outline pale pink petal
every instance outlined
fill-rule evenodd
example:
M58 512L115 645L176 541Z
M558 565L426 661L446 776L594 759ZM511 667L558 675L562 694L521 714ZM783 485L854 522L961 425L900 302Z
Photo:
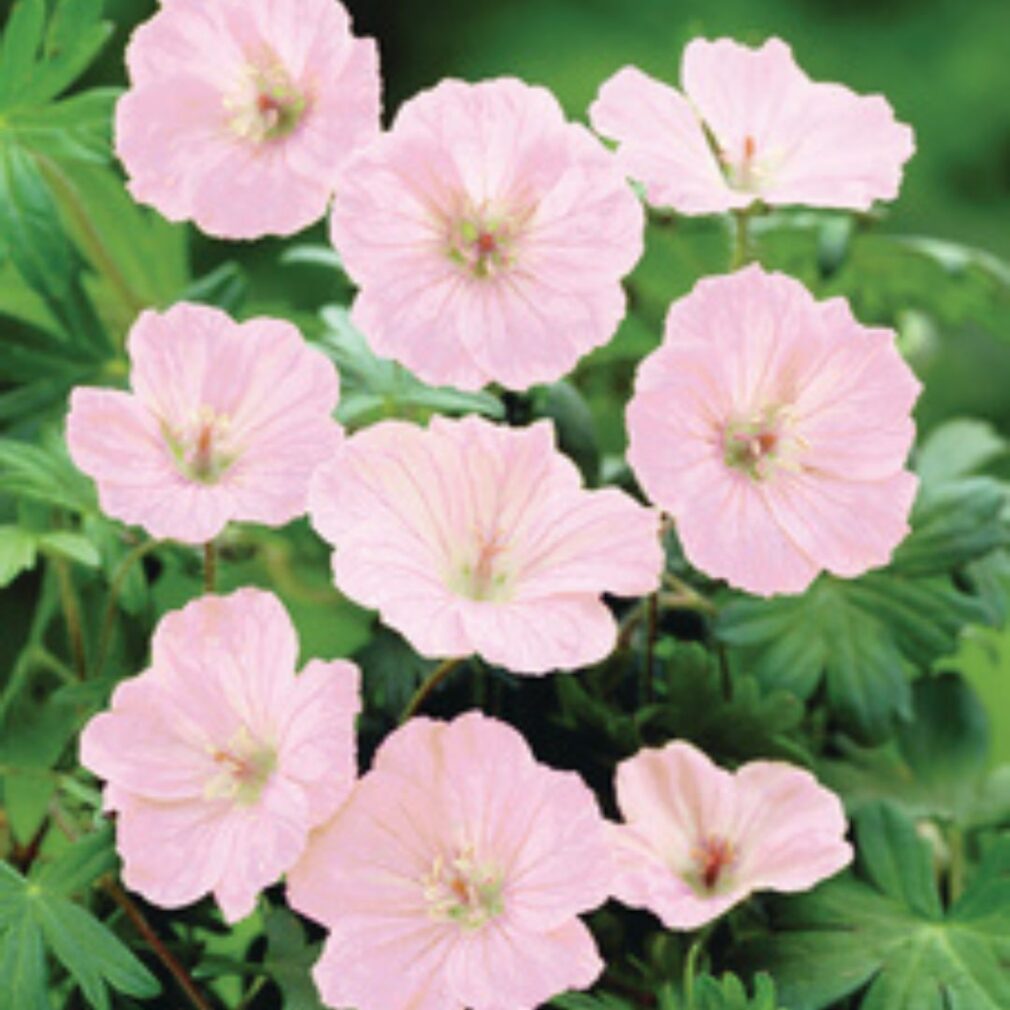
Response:
M448 965L449 984L454 997L472 1010L513 1010L517 1007L533 1008L545 1003L552 997L570 989L585 989L592 985L603 971L604 966L590 932L580 920L572 920L551 933L527 934L517 930L492 926L464 939L454 950Z
M663 561L658 535L658 516L617 490L585 491L575 466L556 451L551 423L541 422L526 429L504 428L474 416L458 420L434 418L427 430L396 422L382 422L352 437L332 460L318 469L312 483L309 508L314 527L335 546L334 575L338 587L354 600L378 610L383 620L403 634L425 656L464 656L474 652L518 672L539 673L598 662L610 652L617 637L614 619L599 597L602 592L637 594L656 589Z
M468 713L449 723L414 718L385 739L372 766L335 817L312 837L307 852L288 877L288 896L294 908L324 923L331 932L314 974L324 1000L335 1006L353 1005L364 1010L531 1009L563 989L591 985L603 967L591 936L575 916L606 900L610 882L610 863L602 819L591 792L573 773L558 773L537 763L519 732L479 713Z
M339 396L339 379L330 361L306 344L295 327L281 320L255 319L240 325L218 309L181 302L163 313L144 311L128 335L133 395L99 390L75 389L67 422L68 445L76 463L96 480L103 509L111 516L144 526L153 536L197 544L214 538L230 519L281 525L305 513L309 481L316 466L335 452L342 434L332 415Z
M259 589L242 589L226 597L205 596L164 617L155 631L151 669L117 687L110 711L94 717L81 734L81 761L106 780L105 808L118 811L117 846L124 860L124 880L154 903L176 908L212 891L229 922L251 913L257 894L295 864L305 848L311 828L330 815L351 790L355 775L354 717L359 707L357 669L349 663L311 664L302 678L294 676L297 642L291 622L277 598Z
M735 192L727 185L695 111L680 92L629 65L604 82L589 112L592 127L602 135L618 142L618 155L628 175L644 184L649 202L658 207L672 207L686 214L706 214L745 206L753 200L751 195Z
M728 276L705 279L669 310L664 343L642 362L627 413L629 436L628 460L649 499L672 514L688 559L698 568L750 592L765 595L803 591L822 569L849 577L885 563L906 532L915 483L904 467L914 432L910 412L921 386L895 349L893 332L862 327L840 299L818 304L798 281L752 266Z
M890 105L880 96L860 96L840 85L813 83L797 66L788 45L775 38L754 50L725 38L712 42L696 38L685 50L682 74L686 93L730 160L739 159L747 144L752 146L757 167L755 190L766 203L869 209L875 200L891 200L898 194L903 166L915 149L911 129L896 122Z
M357 775L355 721L361 707L360 690L361 673L356 665L344 660L325 662L313 659L300 674L279 730L281 741L281 764L284 775L302 785L310 805L310 821L319 825L332 815L347 796Z
M428 923L405 919L391 918L372 922L350 921L333 927L326 941L322 956L313 969L313 977L325 1004L334 1007L354 1007L358 1010L464 1010L463 1004L450 992L444 969L446 953L444 938Z
M349 163L334 203L330 234L351 277L361 286L351 316L379 355L396 359L427 382L472 390L493 381L515 389L560 378L586 353L610 339L626 310L620 280L642 253L643 213L609 153L581 127L565 122L560 107L550 93L507 77L471 85L449 79L403 104L390 132Z
M847 825L843 807L837 796L821 786L809 772L783 763L756 761L743 766L736 775L739 798L737 833L748 840L746 848L742 848L739 874L753 889L770 888L785 892L804 891L839 871L852 861L852 848L844 839Z
M717 464L707 464L693 472L684 492L691 502L676 516L678 534L689 559L699 569L751 593L768 597L777 593L799 593L808 587L823 566L802 550L792 535L792 530L784 528L776 517L768 490Z
M352 38L346 10L333 0L218 0L212 5L179 0L165 5L134 34L126 57L132 85L116 108L116 147L127 171L132 194L175 220L191 219L207 233L236 240L294 233L323 215L346 158L379 135L380 81L375 43Z
M670 929L695 929L715 919L756 889L805 890L838 871L851 860L851 848L845 841L846 821L840 801L807 772L783 763L757 761L743 766L734 775L718 767L692 745L677 741L660 750L644 750L618 765L616 786L618 801L626 823L609 826L616 873L612 894L627 905L652 910Z

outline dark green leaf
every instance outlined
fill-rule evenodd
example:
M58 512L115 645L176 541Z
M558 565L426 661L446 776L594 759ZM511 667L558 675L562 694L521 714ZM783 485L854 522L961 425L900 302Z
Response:
M310 972L319 955L320 944L307 944L304 930L297 918L284 908L271 907L266 916L265 930L268 945L264 968L277 984L283 996L283 1010L324 1010L316 990Z
M780 1000L792 1010L821 1010L867 986L860 1010L1001 1010L1010 1004L1010 974L1006 970L1010 909L1008 877L1010 873L1010 839L1001 839L958 903L944 916L937 890L929 847L919 836L913 823L891 807L866 808L855 822L862 878L847 874L827 882L808 894L776 902L773 918L775 933L744 945L741 960L768 970L778 983Z
M0 864L0 926L7 926L0 936L3 964L19 969L25 980L25 1005L32 1005L28 999L33 987L39 987L44 996L46 989L45 969L41 954L42 940L71 975L94 1010L109 1010L108 987L138 997L152 997L161 990L157 980L119 939L82 907L47 889L42 880L26 880L5 864Z
M891 569L906 575L927 575L947 572L1010 542L1010 527L1002 517L1008 502L1008 489L1003 483L987 477L967 477L948 482L924 484L914 507L911 519L913 532L902 542L894 553Z

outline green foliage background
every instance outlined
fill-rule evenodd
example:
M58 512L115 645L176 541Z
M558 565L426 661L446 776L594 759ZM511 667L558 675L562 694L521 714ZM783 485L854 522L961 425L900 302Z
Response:
M755 249L763 264L796 274L820 296L846 295L863 321L892 326L926 389L916 414L922 436L914 461L924 483L909 537L887 569L848 583L824 577L804 596L761 602L706 583L670 543L669 572L707 595L680 597L661 618L652 679L644 668L635 613L623 613L633 650L586 674L526 684L478 666L436 699L436 712L481 703L521 726L545 761L579 769L605 796L613 760L678 735L693 740L728 765L762 755L806 763L845 798L860 856L853 871L798 900L757 901L714 933L711 958L692 995L679 986L689 942L657 931L648 918L602 910L592 923L616 972L617 993L564 997L562 1010L625 1010L644 995L663 1010L822 1010L994 1010L1010 1006L1010 850L1010 560L1007 550L1010 453L1010 9L1004 0L665 0L361 0L351 5L359 32L380 37L389 113L409 95L449 74L471 79L508 72L553 88L572 116L581 119L601 80L629 61L674 82L683 45L692 36L785 37L811 75L886 94L919 139L899 201L873 218L785 212L755 222ZM590 483L625 482L623 412L635 363L658 342L666 306L704 274L726 270L730 242L725 221L651 218L647 254L629 282L634 309L613 342L586 360L572 379L513 402L430 389L370 354L345 317L350 292L319 226L292 242L217 243L132 204L109 151L109 114L124 77L122 54L131 28L156 10L153 0L21 0L0 48L0 855L0 1008L180 1006L172 982L117 912L111 832L101 826L94 783L75 766L74 735L119 679L141 669L156 618L201 592L200 557L175 545L150 545L99 514L90 482L72 468L60 444L60 421L71 386L124 381L123 337L139 309L187 298L215 303L240 316L268 313L291 317L342 369L341 420L354 427L385 416L476 410L515 421L549 415ZM373 747L431 665L331 588L324 548L301 521L282 531L234 529L222 545L221 590L252 583L277 591L297 622L305 657L355 655L367 674L363 749ZM176 918L148 910L181 959L225 1007L319 1010L307 973L318 940L273 896L251 920L226 933L206 903ZM46 830L56 811L76 828Z

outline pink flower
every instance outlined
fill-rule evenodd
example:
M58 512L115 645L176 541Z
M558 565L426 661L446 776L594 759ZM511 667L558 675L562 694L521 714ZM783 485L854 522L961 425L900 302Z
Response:
M674 516L687 558L698 568L757 595L802 592L822 569L847 578L884 564L908 530L907 520L918 482L903 466L915 433L910 413L921 386L895 348L893 332L859 325L842 299L818 303L797 280L753 266L729 276L705 279L669 310L664 343L642 362L627 417L630 438L629 461L649 498Z
M671 929L693 930L714 919L756 890L803 891L838 872L852 860L852 849L844 839L847 824L840 801L808 772L782 762L754 761L731 773L713 764L703 752L679 740L659 749L644 750L619 765L616 777L617 801L626 823L611 828L617 868L613 893L622 903L651 910Z
M294 674L298 645L294 629L280 602L268 592L245 588L225 597L206 596L163 618L154 635L151 668L116 687L110 711L94 717L81 737L81 763L106 781L105 808L116 812L118 844L126 885L160 907L181 907L211 891L229 922L251 913L258 891L276 881L302 854L310 829L329 819L350 790L356 774L354 721L359 708L359 671L350 661L310 661L299 676Z
M581 356L610 339L626 311L620 280L642 255L643 213L612 155L583 127L565 121L561 107L547 90L507 78L472 84L449 80L403 104L389 134L354 158L334 205L331 236L360 292L352 316L376 353L400 361L427 382L474 390L493 380L514 389L562 378Z
M318 463L332 454L342 435L331 415L339 396L339 379L330 361L306 344L295 327L285 321L263 318L237 324L218 309L180 303L162 314L143 312L128 337L133 393L95 388L76 388L72 394L66 434L70 453L78 467L97 481L102 510L118 519L143 526L155 537L198 543L213 539L230 519L280 525L304 513L310 475Z
M526 429L502 428L475 416L456 421L435 417L427 430L401 422L383 422L349 438L337 456L317 470L310 492L310 517L319 533L335 546L334 571L337 586L358 603L374 608L422 654L433 657L479 655L517 672L536 674L588 665L606 657L615 645L616 624L600 593L639 595L656 589L664 561L658 539L658 516L617 489L585 491L576 467L555 449L552 425L544 420Z
M371 141L379 133L380 85L377 48L372 40L353 38L346 10L335 0L166 0L156 15L136 31L126 52L131 85L116 109L116 149L130 177L130 193L174 221L192 219L204 232L225 238L248 239L270 234L290 235L323 216L342 165L352 150Z
M362 778L336 818L314 835L306 854L288 877L288 898L294 908L326 925L331 933L313 975L327 1005L365 1010L531 1010L562 990L590 986L603 968L590 932L576 916L606 901L612 879L604 822L591 792L575 773L555 771L536 762L521 735L507 724L470 712L449 723L414 718L382 744L371 771Z
M684 94L632 67L625 67L604 83L589 115L596 131L619 142L619 156L629 175L645 184L649 202L688 214L704 214L746 207L757 200L770 205L796 204L866 210L876 201L896 198L904 164L915 150L912 129L895 121L891 107L881 95L861 96L838 84L812 82L795 63L789 46L774 38L755 50L725 38L712 42L696 38L685 49L682 68Z

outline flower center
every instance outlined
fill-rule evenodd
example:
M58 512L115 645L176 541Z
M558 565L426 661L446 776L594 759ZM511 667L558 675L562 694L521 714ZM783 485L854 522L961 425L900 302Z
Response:
M255 739L243 726L224 748L210 748L210 754L215 766L215 771L205 784L204 793L206 799L227 799L242 805L250 805L256 803L276 767L276 752L272 747Z
M307 98L297 87L280 63L273 61L262 67L250 66L237 90L224 101L229 115L229 127L236 136L256 144L283 138L293 132L301 121L307 105Z
M740 470L755 480L764 480L768 478L777 463L781 462L785 444L783 417L781 411L771 410L752 418L730 421L723 431L723 454L726 465L734 469Z
M448 241L448 257L473 277L482 279L494 276L512 267L515 261L515 246L516 227L504 217L485 210L475 210L463 214L451 225Z
M726 874L736 860L736 854L733 845L722 836L713 835L704 837L691 853L692 863L685 878L698 893L707 894L717 893L726 883Z
M231 421L227 415L215 413L211 407L204 406L195 412L189 422L178 429L172 429L167 425L163 425L163 434L174 458L177 467L184 476L198 483L214 484L235 460L237 454L227 449L227 439Z
M430 917L441 921L454 922L467 931L477 930L502 913L504 907L502 895L503 885L501 872L495 866L480 863L474 856L472 848L466 847L449 860L441 855L436 857L428 874L422 879L423 891Z
M510 588L510 574L506 566L506 558L508 547L497 530L490 534L477 530L474 536L473 548L468 553L451 578L452 588L461 595L476 601L500 601L507 598Z

